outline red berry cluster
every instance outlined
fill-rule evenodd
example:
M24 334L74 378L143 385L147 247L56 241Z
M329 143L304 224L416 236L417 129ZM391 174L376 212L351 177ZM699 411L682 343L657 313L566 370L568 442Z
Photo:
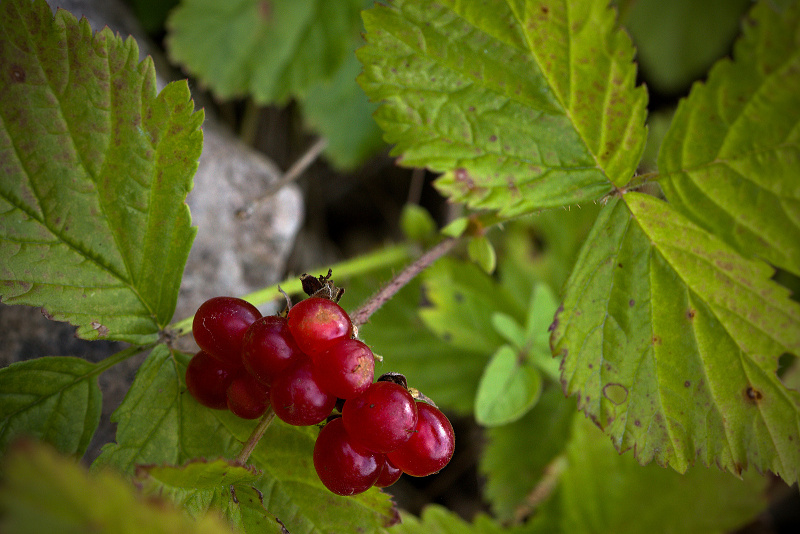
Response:
M217 409L228 409L241 418L257 419L271 406L278 418L292 425L314 425L329 420L321 430L314 448L314 465L323 484L337 495L353 495L365 491L372 486L385 487L394 483L404 472L414 476L425 476L437 472L449 462L454 450L454 432L447 418L431 404L416 401L407 388L391 375L386 375L373 384L375 358L369 347L354 337L353 326L349 316L328 294L328 298L312 296L291 307L286 316L262 316L255 307L243 300L230 297L214 297L201 305L194 317L193 334L201 349L191 360L185 374L188 391L203 405ZM342 416L329 417L337 406Z

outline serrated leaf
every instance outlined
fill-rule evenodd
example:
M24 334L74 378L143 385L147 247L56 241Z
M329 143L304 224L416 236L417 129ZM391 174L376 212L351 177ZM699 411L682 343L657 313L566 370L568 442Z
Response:
M518 420L538 401L542 388L542 377L538 370L531 365L510 346L504 344L491 358L485 369L478 387L475 403L475 418L478 423L485 426L498 426Z
M45 357L13 364L0 370L0 450L4 450L15 437L22 435L46 441L54 446L61 452L82 456L98 426L102 407L102 395L97 380L97 365L75 357Z
M563 394L558 388L551 386L545 388L537 404L519 420L509 424L487 429L488 442L479 463L480 472L486 477L485 495L491 504L493 512L502 520L520 519L518 510L524 509L528 497L542 478L549 463L563 451L569 437L576 405L572 399L565 399Z
M193 521L183 512L159 500L143 499L130 484L110 472L89 474L73 460L60 457L47 447L31 442L24 442L12 448L3 461L3 479L0 485L0 506L4 510L0 520L0 531L9 534L38 534L46 532L64 534L81 533L136 534L144 532L155 534L218 534L232 532L223 522L212 516Z
M674 93L683 91L695 80L703 77L713 62L728 53L730 46L738 32L741 18L753 1L749 0L672 0L668 3L657 0L638 0L634 2L617 2L620 6L620 22L630 33L637 50L637 61L648 86L662 93Z
M227 99L248 94L257 103L285 103L289 98L305 95L313 84L331 78L344 61L346 54L351 53L352 38L359 31L359 12L364 0L345 0L334 2L315 0L298 2L293 0L241 0L226 2L211 0L182 0L180 6L171 12L168 21L167 49L172 59L181 64L214 92L217 97Z
M788 299L788 291L769 280L773 270L762 262L745 259L661 201L637 192L610 201L595 224L568 283L562 310L555 318L551 340L554 354L562 355L562 380L567 394L579 394L579 406L609 435L619 452L632 448L641 464L654 460L682 472L698 458L706 465L716 464L737 474L752 466L761 471L769 469L791 483L797 480L800 466L800 394L783 386L775 373L779 356L785 352L797 353L800 348L800 306Z
M558 492L557 521L564 533L577 534L601 532L612 532L621 534L678 533L690 532L719 533L732 532L752 521L766 504L763 495L767 480L756 473L747 473L744 482L717 470L696 466L683 475L652 465L641 467L630 456L618 454L597 429L582 416L574 418L573 432L567 452L568 466L561 477L561 485ZM635 515L632 516L631 496L636 496Z
M226 411L208 409L197 403L185 389L184 378L189 355L170 351L165 345L158 345L142 365L128 394L111 419L117 422L117 442L104 447L93 467L111 466L132 474L137 464L181 464L197 457L213 458L218 457L235 458L257 423L243 420ZM395 512L389 497L375 489L354 497L343 498L330 493L319 480L313 467L312 456L316 428L290 426L274 419L248 462L263 472L262 479L254 485L263 495L263 506L268 512L282 521L290 532L342 531L348 520L358 521L365 530L378 529L394 520ZM253 513L229 505L225 499L231 497L212 490L184 496L186 502L195 499L190 505L196 513L204 512L214 505L228 514Z
M705 228L717 234L745 255L760 257L795 274L800 274L800 183L798 172L800 165L800 51L796 37L800 29L800 5L795 1L789 9L779 10L770 2L760 2L753 9L742 38L736 45L733 62L724 60L713 68L706 83L696 85L688 99L680 104L660 151L658 167L664 176L660 182L666 196L675 207Z
M380 131L372 116L377 106L369 101L355 81L362 68L351 49L345 57L343 62L328 81L321 81L311 86L300 102L300 106L304 120L309 127L329 141L324 153L334 166L342 170L353 170L386 146L381 138Z
M147 493L166 497L183 506L192 517L200 518L212 513L222 514L238 531L249 533L282 532L282 525L263 505L263 495L255 488L250 485L258 481L263 473L251 466L244 466L232 461L221 459L210 461L200 459L191 461L181 466L155 465L138 467L136 471L137 481Z
M138 47L132 38L124 42L107 28L93 35L88 23L60 9L54 17L45 1L8 0L0 8L0 64L7 65L9 76L0 77L0 252L1 295L5 303L44 306L51 317L77 324L79 336L89 339L102 338L144 344L157 340L159 329L167 325L174 312L181 277L194 234L185 200L201 149L203 112L195 113L186 81L170 84L158 95L152 60L138 63Z
M368 45L357 53L365 68L359 82L372 100L383 102L375 116L403 165L425 167L445 174L437 180L437 186L449 199L510 216L600 198L617 186L624 186L633 175L645 143L644 119L647 96L643 88L634 89L636 71L632 61L633 49L627 35L615 28L614 13L604 0L552 2L528 0L471 3L432 1L395 1L389 6L379 5L363 13Z
M417 534L423 532L427 534L496 534L509 532L484 514L478 514L475 518L473 523L468 523L453 512L439 505L432 504L424 507L420 519L409 514L404 514L401 523L392 528L389 532L393 534Z

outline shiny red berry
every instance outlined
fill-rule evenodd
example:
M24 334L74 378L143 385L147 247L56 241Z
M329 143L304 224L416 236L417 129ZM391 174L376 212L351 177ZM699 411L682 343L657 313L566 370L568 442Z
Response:
M313 374L311 360L305 356L292 364L274 378L270 387L270 401L277 416L286 423L298 426L312 425L322 422L332 411L336 403L336 397L322 389Z
M371 450L382 453L387 453L397 448L410 439L416 427L418 416L416 403L408 391L404 387L392 382L384 381L371 384L361 396L346 400L342 412L342 419L347 430L354 440Z
M227 403L226 392L236 373L237 369L201 350L191 359L187 367L185 377L187 389L194 398L201 404L207 407L217 409L227 409Z
M260 312L251 304L241 299L232 297L215 297L204 302L198 309L194 317L192 331L196 342L202 349L214 357L223 360L229 364L241 367L241 356L242 344L245 333L251 324L261 316Z
M240 371L238 375L234 378L227 390L227 405L231 412L243 419L255 419L263 415L269 406L269 390L267 386L258 381L255 377L244 371Z
M349 399L359 396L372 384L374 377L374 356L370 348L362 342L355 339L344 338L337 341L324 353L313 358L314 370L320 384L325 390L342 399Z
M392 485L397 482L403 473L401 469L397 467L386 457L382 470L377 480L374 484L377 487L384 488Z
M432 405L422 402L417 402L418 420L415 431L410 439L395 450L387 454L388 459L405 473L417 477L427 476L435 473L442 469L450 460L454 451L455 435L451 424L443 413Z
M314 356L322 354L337 340L352 337L352 324L348 315L339 305L332 301L321 297L311 297L297 303L289 310L287 319L289 328L296 343L303 352L309 355Z
M353 495L364 492L372 486L378 478L385 462L384 455L372 452L354 442L348 434L340 417L328 422L320 432L316 441L313 454L314 466L321 481L329 490L338 495Z
M252 375L264 384L270 384L273 378L293 361L303 356L289 331L286 318L276 316L266 316L258 319L249 327L244 336L242 348L242 360L245 367Z

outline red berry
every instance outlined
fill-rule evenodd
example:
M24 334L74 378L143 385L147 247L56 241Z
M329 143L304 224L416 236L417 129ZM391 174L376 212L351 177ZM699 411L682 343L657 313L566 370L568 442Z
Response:
M342 399L348 399L356 397L363 393L373 381L374 375L374 356L369 347L359 340L345 338L337 341L323 354L313 358L314 370L320 384L325 390Z
M391 486L400 478L403 473L401 469L397 467L386 457L385 462L377 481L373 484L377 487L383 488Z
M455 438L452 426L446 416L434 406L423 402L417 402L419 416L416 430L411 438L397 449L387 455L388 459L405 473L416 477L427 476L441 470L450 460L453 454Z
M320 432L316 441L313 454L314 466L321 481L329 490L338 495L353 495L364 492L372 486L378 478L385 461L384 455L372 452L364 448L350 439L340 418L336 418L328 423Z
M277 316L266 316L258 319L249 327L244 336L242 348L242 360L245 367L252 375L264 384L269 384L276 375L283 370L295 359L301 357L302 353L296 344L290 332L285 318Z
M342 338L348 338L352 336L352 324L348 315L339 305L332 301L321 297L311 297L296 304L289 310L287 319L289 328L299 348L305 353L313 356L321 354L334 342Z
M242 342L246 331L253 322L261 316L260 312L251 304L241 299L232 297L215 297L204 302L198 309L194 317L192 330L195 340L200 348L217 358L237 366L241 366L241 356Z
M269 405L269 391L268 387L246 372L240 372L233 380L227 390L227 405L231 412L243 419L255 419L263 415Z
M354 440L371 450L383 453L388 453L408 441L415 429L418 417L416 403L408 391L400 385L388 381L372 383L363 394L344 403L342 417L345 427Z
M201 350L191 359L187 367L185 377L187 389L194 398L201 404L207 407L217 409L227 409L226 392L236 373L236 369L217 359L212 357L206 352Z
M322 390L313 375L312 364L309 358L304 356L292 364L274 378L270 387L270 401L277 416L286 423L299 426L318 424L330 414L336 403L336 397Z

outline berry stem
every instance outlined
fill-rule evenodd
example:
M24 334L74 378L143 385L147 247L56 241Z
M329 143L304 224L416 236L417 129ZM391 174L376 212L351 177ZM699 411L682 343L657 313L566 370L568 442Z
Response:
M247 441L244 445L242 450L237 457L236 461L242 464L246 463L256 446L271 423L275 416L275 412L270 405L258 424L254 429Z
M418 274L448 252L459 242L459 238L448 237L430 249L410 264L377 293L366 302L355 312L350 316L354 326L358 327L366 323L371 315L375 312L395 294Z

